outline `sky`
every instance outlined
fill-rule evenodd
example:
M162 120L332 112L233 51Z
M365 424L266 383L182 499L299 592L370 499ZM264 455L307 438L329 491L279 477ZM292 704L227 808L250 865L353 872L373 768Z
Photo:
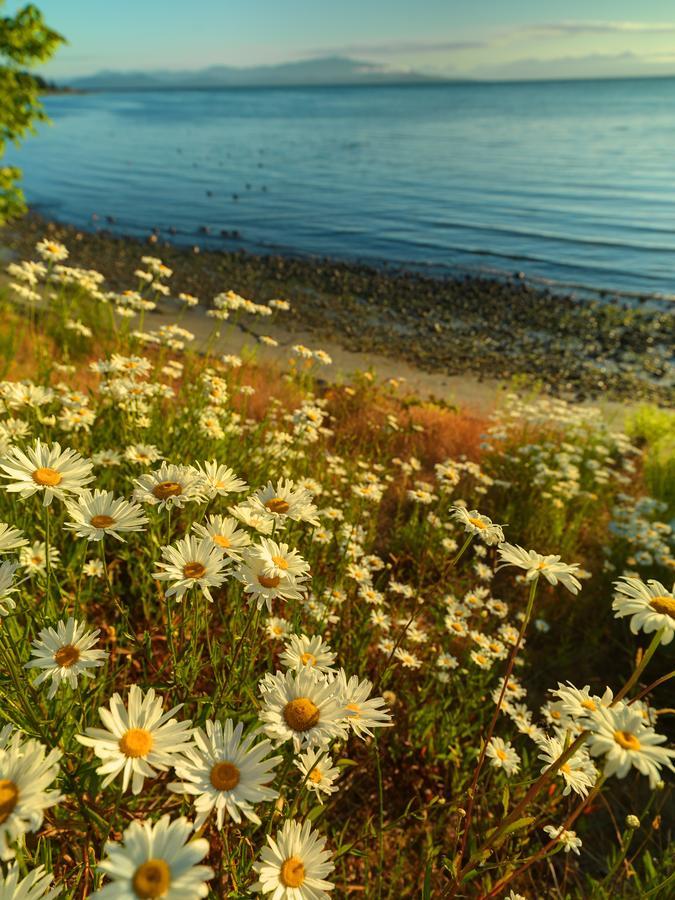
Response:
M196 69L211 65L244 66L279 63L327 55L339 55L372 62L395 71L416 71L455 78L564 78L675 74L675 0L415 0L130 0L36 0L48 23L69 40L42 72L57 81L106 69L133 71L160 69ZM12 13L24 3L8 0L5 8Z

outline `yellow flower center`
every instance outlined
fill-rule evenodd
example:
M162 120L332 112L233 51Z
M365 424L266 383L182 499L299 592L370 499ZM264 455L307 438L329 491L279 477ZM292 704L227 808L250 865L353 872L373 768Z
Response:
M649 605L658 613L675 618L675 598L668 596L658 596L653 598L649 601Z
M561 718L561 713L557 711L552 711L550 712L551 718L552 718L557 720Z
M457 632L462 633L464 630L463 624L462 626L461 623L456 622L452 623L451 628Z
M42 467L35 470L32 474L33 481L41 486L55 487L62 482L62 475L56 470L50 467Z
M572 774L571 773L571 769L568 763L564 763L560 768L560 771L568 775Z
M267 577L262 575L258 575L258 581L262 587L269 588L267 589L276 588L280 584L281 578L278 576L271 577Z
M278 556L272 556L272 560L279 569L286 570L289 568L289 565L285 558Z
M278 626L273 626L272 629L273 633L277 635L280 635L284 633L284 629L281 627L277 625Z
M19 791L15 783L10 780L2 779L0 782L0 824L5 822L10 816L17 804L19 797Z
M185 578L198 579L203 577L206 573L206 569L204 565L199 562L187 562L183 569L183 574Z
M300 656L301 661L304 665L308 665L313 666L315 665L317 661L315 656L312 653L306 652Z
M478 518L470 517L468 519L469 523L482 530L487 528L487 524Z
M320 710L309 698L301 697L288 702L285 706L283 711L283 715L287 724L292 730L302 732L308 731L318 723L320 718Z
M64 668L69 668L79 660L80 656L80 652L78 648L69 644L61 647L54 653L54 660L57 665Z
M313 768L309 774L309 780L316 784L320 783L322 780L322 776L318 768Z
M139 728L133 728L126 731L119 741L119 749L126 757L135 758L146 756L150 751L153 745L153 738L151 733L145 729Z
M280 869L279 878L281 882L285 887L296 888L301 886L305 880L305 868L303 863L299 858L292 856L284 861Z
M211 784L218 790L225 791L229 791L235 788L238 784L240 780L240 771L235 765L226 761L217 763L211 770L210 775Z
M165 482L161 482L155 485L152 490L152 494L159 500L164 500L170 497L179 496L182 492L182 486L176 482L167 481Z
M590 711L596 711L597 707L594 701L590 699L581 701L581 707Z
M290 505L282 498L278 497L274 497L267 501L264 505L270 512L278 514L285 514L290 509Z
M497 751L496 749L496 754L499 759L503 761L507 759L507 755L505 751L500 749L498 749Z
M636 751L640 750L641 746L640 742L635 735L629 732L621 731L615 731L613 736L615 741L624 749Z
M101 514L92 517L91 521L91 525L96 528L100 529L104 529L109 527L115 523L115 519L109 515Z
M135 895L142 900L151 900L165 895L171 883L171 872L167 863L161 859L150 859L137 868L132 879L132 885Z
M350 703L346 705L346 709L350 710L351 717L360 717L361 713L361 710L359 705L355 703Z
M212 539L214 543L223 548L229 548L231 545L231 541L226 537L222 535L213 535Z

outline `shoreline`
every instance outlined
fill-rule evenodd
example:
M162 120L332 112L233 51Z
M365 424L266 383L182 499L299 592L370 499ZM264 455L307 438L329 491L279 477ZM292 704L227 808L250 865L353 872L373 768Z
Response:
M175 271L170 283L173 294L183 291L197 295L206 308L215 294L231 289L260 303L279 296L290 301L293 309L279 324L289 336L309 335L315 346L321 340L352 354L388 359L392 367L402 362L420 372L449 377L470 376L474 381L507 382L515 377L541 383L548 392L573 400L649 401L668 406L675 405L675 304L634 306L556 294L520 280L504 282L480 277L446 278L398 269L334 260L251 254L245 251L200 250L164 242L117 236L104 231L91 232L44 219L34 212L0 230L0 241L20 258L33 258L35 243L46 234L66 244L70 251L69 264L101 270L110 289L130 289L138 284L133 275L142 255L158 255Z

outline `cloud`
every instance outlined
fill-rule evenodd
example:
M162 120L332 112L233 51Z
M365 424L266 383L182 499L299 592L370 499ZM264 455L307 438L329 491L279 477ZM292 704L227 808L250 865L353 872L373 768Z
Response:
M671 22L602 21L586 21L582 20L550 23L531 24L506 32L506 36L518 36L522 37L535 36L547 36L551 37L606 34L662 34L675 32L675 23Z
M568 20L559 22L533 23L505 30L484 39L466 40L439 39L438 37L426 39L395 39L369 43L356 43L337 46L316 48L308 53L320 55L391 56L448 53L486 49L527 39L558 38L592 35L603 35L670 34L675 33L675 22L604 21L596 20Z
M490 46L490 41L466 41L440 40L394 40L368 44L363 43L343 45L336 47L322 47L308 52L318 55L370 55L374 56L385 55L416 54L446 52L456 52L466 50L482 49Z

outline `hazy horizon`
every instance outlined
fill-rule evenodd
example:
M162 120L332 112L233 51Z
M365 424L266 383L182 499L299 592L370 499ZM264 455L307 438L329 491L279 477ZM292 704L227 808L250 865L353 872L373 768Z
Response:
M524 0L516 7L493 0L472 7L450 0L420 0L413 16L406 0L344 0L339 9L321 8L307 0L250 4L242 0L196 0L188 6L178 0L120 0L114 5L94 9L88 0L43 0L39 4L50 26L60 31L69 41L41 71L47 77L62 82L105 70L122 72L181 71L224 65L238 67L282 64L337 55L372 64L393 75L414 71L437 78L456 80L554 80L664 76L675 75L675 15L669 0L645 0L635 19L635 4L627 0L597 0L590 12L587 3L577 0L564 3ZM23 5L22 0L9 0L9 13Z
M565 75L554 77L526 76L507 78L495 78L463 75L427 76L428 80L405 80L406 76L413 75L424 76L428 73L414 71L398 73L402 80L396 81L397 73L390 71L388 81L356 81L344 84L329 81L317 83L308 82L268 83L248 83L204 86L204 89L225 89L241 87L340 87L375 87L454 84L486 84L547 83L583 81L625 81L675 78L675 67L672 71L653 74ZM271 64L267 66L228 66L224 64L215 64L199 68L178 70L164 69L99 69L79 76L65 77L55 83L67 86L78 81L105 75L142 75L149 76L169 74L174 76L183 75L189 76L221 68L244 73L250 70L258 71L267 68L273 71L285 65L320 62L331 57L312 57L287 64ZM148 86L147 90L174 90L191 89L191 85L178 83ZM364 61L343 57L355 63Z

